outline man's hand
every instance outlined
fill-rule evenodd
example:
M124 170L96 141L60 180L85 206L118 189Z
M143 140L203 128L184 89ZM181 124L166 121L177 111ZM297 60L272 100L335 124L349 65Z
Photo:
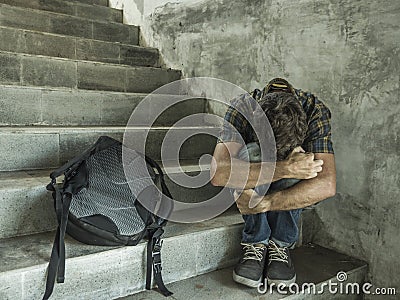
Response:
M265 212L269 210L269 206L270 204L267 197L258 195L253 189L247 189L242 191L235 190L234 194L234 198L237 206L241 214L244 215L255 214Z
M309 179L317 177L318 173L322 171L323 160L314 160L314 153L307 153L300 147L296 147L287 158L284 162L286 172L285 173L284 178Z

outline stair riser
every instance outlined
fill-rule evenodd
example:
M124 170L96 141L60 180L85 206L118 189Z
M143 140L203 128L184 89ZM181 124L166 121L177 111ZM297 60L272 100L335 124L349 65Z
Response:
M74 88L92 90L102 90L124 92L128 92L149 93L162 86L173 81L180 79L181 75L179 71L154 68L149 68L141 67L135 68L97 63L59 59L11 54L2 52L0 55L0 65L3 67L0 70L0 84L8 84L24 86L38 86Z
M55 230L57 225L54 209L53 199L50 192L44 188L50 182L49 177L42 177L38 178L31 177L24 182L20 179L14 181L13 186L0 190L0 239L5 238L43 232ZM196 203L206 200L219 193L221 189L208 184L198 189L184 188L166 177L166 182L172 195L177 201L189 203ZM205 173L209 178L209 172ZM10 184L13 180L8 180Z
M81 18L72 16L57 14L49 12L29 9L0 4L0 26L10 27L36 31L73 36L77 37L115 42L119 42L134 45L138 45L139 35L139 27L115 23L108 23Z
M116 129L104 128L95 129L94 128L82 130L70 130L59 132L53 130L50 132L3 132L0 129L0 143L2 146L0 153L0 171L22 170L52 168L60 165L93 145L99 136L106 135L122 141L123 129ZM215 145L216 139L212 136L199 134L186 141L180 150L180 159L195 159L206 153L212 153ZM155 160L160 160L160 153L161 143L168 129L152 129L149 134L146 141L146 153ZM130 135L130 140L137 144L144 140L145 129L134 129ZM174 133L183 134L188 132L192 133L193 130L180 129ZM211 130L213 134L217 135L217 130ZM179 137L173 140L182 141Z
M38 89L14 87L0 87L0 126L44 125L47 126L77 126L81 125L106 126L125 126L135 108L146 96L145 94L128 94L108 92L82 91L69 91ZM205 106L205 100L201 99L192 99L177 104L166 110L156 121L153 125L162 126L169 126L173 124L184 117L192 114L204 112ZM148 116L155 115L154 111L155 107L149 107ZM168 96L159 96L164 101L168 102Z
M78 2L71 2L63 0L0 0L0 3L6 4L19 7L41 10L64 14L89 19L103 21L122 22L122 11L103 6L97 6L92 5L82 4Z
M106 42L58 35L40 33L13 28L0 27L0 51L12 52L72 59L93 61L117 64L122 64L136 66L160 67L159 54L157 49Z
M67 260L65 283L61 284L56 284L52 298L57 299L113 299L144 290L145 276L145 245L141 244L137 246L121 248ZM165 238L162 251L163 263L163 276L166 283L181 280L209 272L218 268L227 267L236 263L240 254L240 236L243 225L230 225L232 226L197 232L176 237ZM4 273L0 273L0 291L3 299L40 299L43 295L45 284L45 276L47 264L43 264L33 267ZM43 256L48 257L51 247L51 240L43 250Z
M44 181L40 186L28 188L23 186L15 187L19 189L9 190L0 190L0 219L0 238L5 238L30 234L53 230L56 229L57 225L56 216L54 210L54 206L51 200L50 192L46 192L45 185Z

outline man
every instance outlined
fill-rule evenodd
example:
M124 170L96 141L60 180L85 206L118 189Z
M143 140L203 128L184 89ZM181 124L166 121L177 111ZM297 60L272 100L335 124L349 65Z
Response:
M300 216L301 209L332 196L336 193L336 175L333 150L331 139L330 112L324 104L311 94L296 90L284 79L276 78L269 82L263 91L254 90L253 99L268 101L271 97L267 94L276 93L291 99L287 100L294 114L283 108L279 112L287 122L281 120L276 123L285 126L293 126L293 116L297 114L300 119L305 115L307 126L306 134L302 138L300 130L297 137L302 139L301 147L297 147L286 157L289 148L293 148L293 142L284 146L288 149L277 149L278 160L272 177L271 163L265 162L252 162L248 170L248 163L238 158L241 150L247 143L258 142L249 123L241 112L252 110L250 95L242 95L233 101L225 116L225 120L234 126L238 133L234 132L227 126L223 126L214 154L211 170L213 184L242 190L235 192L236 203L245 221L242 240L243 256L233 273L234 281L256 288L262 280L264 269L269 283L288 285L296 280L296 276L289 252L298 238L297 222ZM297 179L301 182L295 181L277 188L265 195L256 193L260 186L271 183L271 189L275 184L286 183L281 179ZM277 112L269 114L271 128ZM256 206L250 209L249 200L255 200ZM276 136L277 146L281 148L280 143L281 136ZM280 130L275 125L274 134Z

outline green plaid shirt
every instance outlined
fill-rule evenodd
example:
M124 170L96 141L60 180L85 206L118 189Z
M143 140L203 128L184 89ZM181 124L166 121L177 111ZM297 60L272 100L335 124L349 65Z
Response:
M302 145L303 149L308 152L319 153L334 153L331 138L331 127L330 123L331 117L331 113L327 106L326 106L312 94L298 89L291 88L291 92L296 95L302 105L307 117L308 129L306 137ZM232 100L231 104L226 113L224 119L236 128L237 132L225 123L222 127L219 135L218 142L229 142L248 143L256 141L254 132L244 115L250 115L254 110L254 100L259 101L262 97L263 91L257 89L251 94L243 94Z

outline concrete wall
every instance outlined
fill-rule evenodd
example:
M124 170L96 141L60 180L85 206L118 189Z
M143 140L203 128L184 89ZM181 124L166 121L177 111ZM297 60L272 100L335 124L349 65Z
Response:
M301 0L297 1L285 0L243 1L221 0L157 1L129 0L130 5L125 6L125 22L141 25L144 38L148 44L159 48L168 67L183 69L185 76L210 76L225 79L248 89L260 87L272 77L281 76L288 78L295 86L312 91L331 108L333 116L333 134L337 163L338 192L336 197L322 203L317 209L316 232L313 240L320 244L366 260L370 265L370 279L377 286L394 286L400 289L400 278L397 273L400 268L400 200L399 174L400 166L400 113L399 96L400 0L371 1L359 0Z

